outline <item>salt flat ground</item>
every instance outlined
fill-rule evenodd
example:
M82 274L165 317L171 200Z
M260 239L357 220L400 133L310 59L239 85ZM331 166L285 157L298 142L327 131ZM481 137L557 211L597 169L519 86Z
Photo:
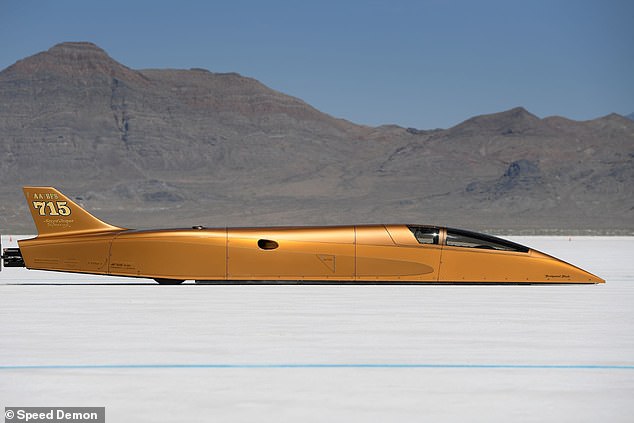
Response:
M421 422L518 422L631 422L634 418L634 237L512 237L516 241L558 256L607 279L605 285L551 286L257 286L202 285L160 286L139 280L8 269L0 273L0 406L106 406L107 422L254 422Z

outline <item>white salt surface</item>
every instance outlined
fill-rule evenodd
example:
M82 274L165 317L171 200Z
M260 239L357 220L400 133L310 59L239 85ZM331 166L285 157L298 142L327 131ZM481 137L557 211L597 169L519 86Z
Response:
M105 406L107 422L212 422L392 422L518 422L633 422L634 415L634 237L515 237L511 239L564 259L608 280L605 285L545 286L288 286L203 285L161 286L141 280L10 269L0 272L0 406ZM314 368L303 364L350 365L346 367ZM429 367L395 367L415 363ZM214 365L236 365L220 369Z

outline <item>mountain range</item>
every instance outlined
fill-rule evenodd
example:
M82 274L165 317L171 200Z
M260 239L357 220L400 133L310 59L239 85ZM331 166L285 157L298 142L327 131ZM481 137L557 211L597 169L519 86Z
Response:
M0 232L31 233L35 231L20 191L23 185L52 185L62 190L104 220L126 227L144 227L297 225L406 222L436 224L499 232L532 232L634 233L634 121L615 113L586 122L557 117L540 118L520 107L494 114L476 116L448 129L424 130L387 125L372 128L327 115L299 99L271 89L256 80L233 73L215 73L202 69L131 69L111 58L105 51L90 42L63 43L19 61L0 72L0 196Z

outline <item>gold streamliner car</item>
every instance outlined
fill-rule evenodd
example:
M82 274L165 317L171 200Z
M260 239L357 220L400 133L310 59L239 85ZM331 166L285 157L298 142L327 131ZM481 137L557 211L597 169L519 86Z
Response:
M37 238L19 241L19 249L6 249L3 255L5 265L22 266L33 269L155 279L160 284L177 284L189 279L199 282L226 281L253 281L319 283L524 283L604 283L602 279L575 266L530 248L499 238L463 230L421 225L376 225L325 227L227 228L207 228L196 226L190 229L132 230L110 225L94 217L53 187L24 187L24 193L38 232Z

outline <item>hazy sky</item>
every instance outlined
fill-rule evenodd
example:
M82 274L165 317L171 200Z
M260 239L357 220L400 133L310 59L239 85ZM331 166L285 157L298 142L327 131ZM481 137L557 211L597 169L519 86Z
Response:
M560 115L582 120L616 112L622 114L634 113L634 0L558 1L501 0L497 1L360 1L356 0L284 1L226 1L41 0L0 0L0 69L62 41L92 41L107 51L113 58L132 68L206 68L215 72L236 72L256 79L277 90L301 98L322 111L354 122L374 125L390 123L419 128L448 127L474 115L495 112L521 105L539 116Z

